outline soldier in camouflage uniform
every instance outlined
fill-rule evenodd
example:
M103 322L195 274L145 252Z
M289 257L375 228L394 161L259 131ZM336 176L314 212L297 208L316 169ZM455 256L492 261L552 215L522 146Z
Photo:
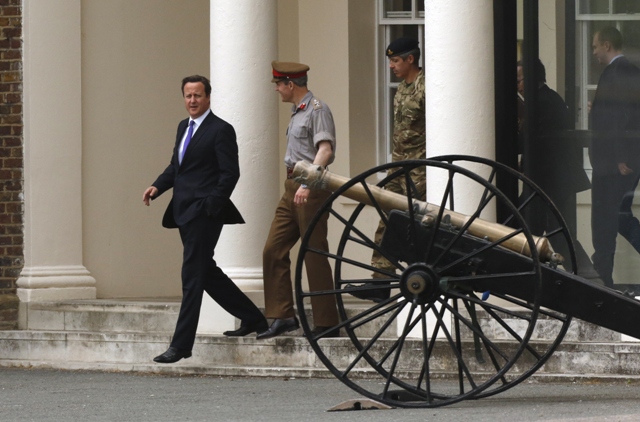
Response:
M393 162L416 159L424 159L426 155L425 116L425 89L424 72L419 66L420 51L417 40L409 38L399 38L390 44L385 53L389 60L389 65L394 74L403 80L398 86L394 101L393 147L392 156ZM420 167L411 171L410 176L417 189L412 195L422 200L426 199L426 167ZM395 273L396 267L375 250L372 256L372 265L381 271L372 273L373 278L387 278L384 272ZM360 298L379 302L389 297L390 291L381 289L368 291L354 292L353 295ZM407 194L407 188L404 177L396 177L385 185L385 189L405 195ZM376 244L380 244L385 228L384 224L380 221L374 237ZM388 171L388 175L397 170L393 168Z

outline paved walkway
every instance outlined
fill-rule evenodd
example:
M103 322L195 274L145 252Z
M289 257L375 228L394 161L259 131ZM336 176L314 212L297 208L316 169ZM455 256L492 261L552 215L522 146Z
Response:
M332 407L346 400L358 398L357 394L335 379L222 378L207 376L164 376L127 373L112 373L0 368L0 421L84 421L276 421L280 422L323 421L416 421L495 422L506 421L589 422L612 421L623 422L640 421L640 384L621 381L617 383L566 384L554 383L538 384L524 383L492 398L475 401L468 401L438 409L405 409L326 412Z

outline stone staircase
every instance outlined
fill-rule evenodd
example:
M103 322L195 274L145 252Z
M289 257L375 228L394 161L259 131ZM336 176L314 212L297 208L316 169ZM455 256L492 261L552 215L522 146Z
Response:
M252 336L241 338L228 338L222 335L202 334L197 336L193 357L171 365L158 365L151 361L152 357L164 351L169 343L179 309L179 300L86 300L50 303L31 303L23 311L27 329L0 331L0 367L33 367L67 369L129 371L172 374L203 374L225 376L323 377L333 377L316 355L300 330L287 336L258 341ZM620 334L575 319L565 339L544 366L531 379L640 379L640 342L623 340ZM348 359L353 347L349 338L321 339L324 353ZM363 365L353 373L366 377L371 368ZM531 345L542 345L550 340L538 335Z

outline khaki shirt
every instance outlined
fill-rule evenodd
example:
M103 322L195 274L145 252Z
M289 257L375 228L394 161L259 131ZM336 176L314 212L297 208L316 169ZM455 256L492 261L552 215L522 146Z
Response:
M284 160L285 166L290 167L294 167L297 162L304 160L312 163L316 156L318 149L317 145L322 141L330 141L333 152L328 164L334 162L336 146L335 127L331 111L325 103L314 97L310 90L298 105L292 105L292 116L286 133L287 139L287 148Z
M408 85L404 80L400 83L394 98L394 116L393 145L392 162L403 160L425 158L426 154L425 101L425 92L424 71L421 69L414 82Z

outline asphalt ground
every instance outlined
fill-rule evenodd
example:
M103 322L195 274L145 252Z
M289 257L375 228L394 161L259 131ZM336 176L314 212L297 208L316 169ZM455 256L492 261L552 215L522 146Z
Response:
M359 410L331 412L327 410L347 400L363 398L335 379L233 378L224 378L209 376L167 376L147 374L0 368L0 421L276 421L280 422L297 421L453 421L457 422L542 421L592 422L601 421L640 421L640 383L623 381L612 383L523 383L493 397L480 400L470 400L445 407L426 409Z

